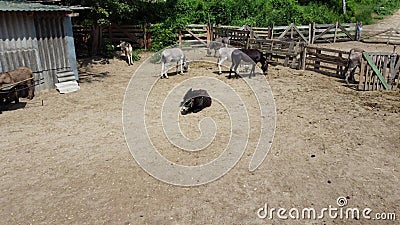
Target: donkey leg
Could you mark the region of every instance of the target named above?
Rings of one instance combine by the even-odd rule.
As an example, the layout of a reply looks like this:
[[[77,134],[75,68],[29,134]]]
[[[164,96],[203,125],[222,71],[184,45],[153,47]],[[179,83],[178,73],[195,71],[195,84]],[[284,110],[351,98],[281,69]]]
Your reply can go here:
[[[231,79],[231,74],[232,70],[234,67],[235,65],[233,60],[232,62],[229,73],[228,79]],[[236,74],[236,71],[235,72]]]
[[[13,99],[17,105],[18,102],[19,104],[19,98],[17,88],[16,86],[15,89],[13,92]],[[32,99],[30,98],[29,97],[28,95],[28,98],[29,99]]]
[[[180,62],[180,73],[183,74],[184,74],[183,69],[183,59],[181,59]]]
[[[235,73],[235,78],[238,79],[239,77],[238,67],[240,63],[240,62],[236,64],[235,65],[234,69]]]
[[[33,85],[31,80],[30,79],[27,83],[28,89],[28,96],[27,98],[31,100],[32,98],[33,100],[34,94],[34,85]],[[16,97],[18,98],[18,96],[16,93]]]
[[[166,66],[164,62],[162,62],[162,66],[160,78],[162,79],[165,75],[165,78],[169,79],[168,78],[167,71],[166,70]]]
[[[218,74],[222,74],[221,65],[226,59],[225,57],[223,58],[218,58],[217,63],[219,71]]]
[[[250,72],[249,77],[250,79],[252,75],[255,76],[255,66],[257,65],[253,64],[252,67],[251,71]]]

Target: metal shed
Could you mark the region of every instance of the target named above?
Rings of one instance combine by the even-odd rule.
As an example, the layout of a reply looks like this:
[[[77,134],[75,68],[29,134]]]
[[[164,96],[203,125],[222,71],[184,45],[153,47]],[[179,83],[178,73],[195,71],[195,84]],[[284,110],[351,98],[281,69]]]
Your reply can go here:
[[[34,77],[37,91],[49,89],[53,89],[60,80],[58,78],[60,74],[68,73],[72,75],[72,79],[78,80],[78,74],[74,44],[71,19],[72,11],[68,8],[56,6],[44,5],[37,3],[31,3],[20,1],[0,1],[0,72],[10,71],[21,66],[28,66],[34,73]]]

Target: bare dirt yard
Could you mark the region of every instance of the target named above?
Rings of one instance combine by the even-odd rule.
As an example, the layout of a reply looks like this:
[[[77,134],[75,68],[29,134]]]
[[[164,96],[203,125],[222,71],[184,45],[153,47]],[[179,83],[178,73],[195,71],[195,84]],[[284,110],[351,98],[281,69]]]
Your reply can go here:
[[[27,105],[22,108],[5,111],[0,116],[0,172],[0,224],[343,224],[399,224],[400,210],[400,167],[400,95],[399,91],[362,92],[351,89],[340,78],[328,76],[309,71],[294,70],[280,66],[270,67],[269,74],[266,78],[270,85],[275,99],[277,120],[274,141],[267,157],[258,169],[253,172],[247,170],[255,144],[250,137],[249,150],[231,171],[216,181],[196,187],[180,187],[161,182],[148,174],[136,163],[126,144],[122,121],[122,112],[124,96],[129,81],[139,66],[152,53],[143,53],[140,61],[131,66],[120,59],[103,60],[95,59],[82,61],[80,65],[80,91],[61,95],[55,90],[39,92],[32,101],[20,100]],[[325,208],[339,208],[336,200],[342,196],[348,202],[342,209],[357,208],[361,211],[358,219],[330,218],[327,211],[321,219],[279,219],[277,209],[282,208],[293,211],[313,207],[319,214]],[[187,74],[157,81],[154,91],[167,91],[173,83],[188,78],[204,74],[234,85],[240,84],[243,79],[229,80],[212,72],[217,71],[216,64],[193,63]],[[224,126],[210,147],[215,150],[194,157],[177,152],[164,152],[171,161],[192,164],[201,163],[220,154],[218,147],[227,143]],[[197,124],[203,112],[222,124],[229,125],[221,105],[213,103],[212,107],[193,115],[194,121],[187,121],[182,130],[190,137],[198,136]],[[160,127],[154,125],[149,133],[160,148],[169,144],[164,138],[156,139],[163,132]],[[150,111],[150,118],[156,118],[160,107],[159,96],[153,93],[148,99],[154,100],[154,111]],[[362,43],[347,42],[325,46],[346,50]],[[363,45],[364,49],[392,51],[392,47],[384,45]],[[256,212],[267,204],[269,210],[276,209],[263,220]],[[396,213],[396,220],[377,221],[373,218],[393,215],[376,213]],[[370,220],[363,218],[361,214],[364,208],[371,208]],[[253,97],[244,90],[244,101],[254,101]],[[157,72],[161,66],[156,64]]]

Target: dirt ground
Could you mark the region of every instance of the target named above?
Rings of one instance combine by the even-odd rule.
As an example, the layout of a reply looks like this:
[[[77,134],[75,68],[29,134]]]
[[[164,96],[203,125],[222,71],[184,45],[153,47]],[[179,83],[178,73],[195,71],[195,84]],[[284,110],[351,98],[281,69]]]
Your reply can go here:
[[[32,101],[21,100],[27,105],[3,112],[0,122],[1,149],[0,154],[1,179],[0,186],[0,224],[343,224],[398,224],[400,205],[399,177],[400,153],[400,92],[362,92],[353,90],[344,84],[342,79],[307,71],[294,70],[280,66],[270,67],[267,79],[272,89],[275,99],[277,117],[275,135],[271,150],[259,168],[251,173],[247,170],[252,152],[245,154],[236,167],[221,178],[211,183],[195,187],[180,187],[164,183],[150,176],[136,163],[125,142],[122,120],[123,99],[129,80],[139,66],[152,53],[143,53],[141,60],[130,67],[121,59],[94,59],[80,63],[80,91],[61,95],[55,90],[39,92]],[[345,197],[350,208],[372,208],[371,218],[378,213],[396,213],[397,221],[355,220],[345,220],[325,218],[314,220],[279,220],[275,211],[274,219],[262,219],[257,216],[258,209],[268,204],[269,208],[300,209],[314,207],[317,211],[328,206],[338,207],[336,200],[340,197]],[[220,152],[199,153],[197,157],[166,151],[165,155],[173,161],[191,164],[201,163],[217,156]],[[191,72],[184,76],[173,76],[168,80],[159,80],[154,91],[164,92],[174,83],[198,74]],[[223,124],[230,124],[222,114],[223,108],[217,103],[201,112],[215,118]],[[182,130],[192,137],[198,136],[198,130],[194,129],[202,114],[196,114],[193,121],[186,120]],[[217,77],[215,64],[202,65],[193,64],[191,68],[203,69],[202,73]],[[325,46],[347,50],[362,43],[348,42]],[[365,49],[391,51],[393,47],[384,45],[362,45]],[[215,145],[225,145],[227,129],[216,135]],[[227,80],[223,75],[218,78],[233,85],[239,85],[243,80]],[[156,136],[163,131],[155,125],[150,133]],[[255,100],[243,90],[245,101],[251,102]],[[160,108],[154,95],[155,106],[149,117]],[[161,147],[168,145],[160,139],[155,143]],[[250,139],[249,148],[254,147],[254,142]]]

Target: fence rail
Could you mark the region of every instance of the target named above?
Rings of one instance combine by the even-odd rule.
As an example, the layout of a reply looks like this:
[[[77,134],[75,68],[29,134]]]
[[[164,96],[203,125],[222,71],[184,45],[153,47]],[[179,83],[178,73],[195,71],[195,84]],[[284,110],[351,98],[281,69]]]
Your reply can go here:
[[[355,40],[356,32],[356,25],[355,23],[345,24],[341,24],[337,22],[334,24],[313,24],[313,28],[312,41],[311,43],[329,42],[333,42],[334,43],[338,41],[350,41]]]
[[[287,26],[255,27],[245,25],[243,26],[229,26],[223,25],[213,26],[206,24],[189,24],[186,29],[180,31],[178,40],[180,44],[182,41],[193,42],[199,41],[204,42],[206,39],[208,44],[208,42],[222,36],[229,37],[236,43],[236,46],[246,46],[248,41],[245,37],[259,39],[263,40],[267,39],[292,40],[310,43],[329,43],[333,42],[355,40],[356,32],[356,23],[342,24],[337,22],[334,24],[315,24],[301,25],[299,26],[292,23]]]
[[[398,44],[400,44],[400,29],[396,29],[392,28],[388,29],[377,29],[371,30],[373,29],[364,28],[366,29],[363,29],[361,41],[365,42],[374,43]]]
[[[282,65],[288,67],[300,69],[302,66],[302,61],[303,63],[302,57],[303,57],[302,53],[305,47],[304,43],[298,42],[291,42],[269,39],[270,40],[251,39],[249,42],[249,47],[258,49],[265,54],[269,63]]]
[[[304,69],[315,71],[321,73],[333,73],[339,76],[343,76],[345,72],[345,68],[348,63],[348,58],[349,52],[335,49],[324,48],[311,46],[306,47],[305,55],[306,53],[305,60],[306,60]]]

